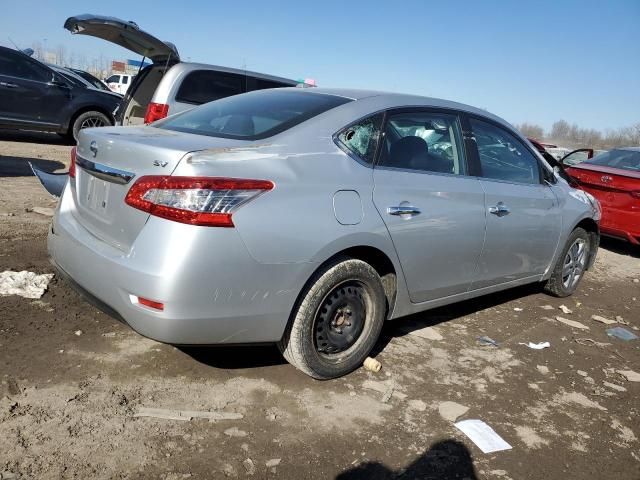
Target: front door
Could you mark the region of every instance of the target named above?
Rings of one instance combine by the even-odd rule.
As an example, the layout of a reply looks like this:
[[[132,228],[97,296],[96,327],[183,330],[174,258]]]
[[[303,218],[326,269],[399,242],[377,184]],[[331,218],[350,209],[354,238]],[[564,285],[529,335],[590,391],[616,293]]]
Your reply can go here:
[[[552,259],[559,240],[562,219],[558,201],[550,186],[544,182],[540,163],[533,153],[518,139],[506,130],[495,124],[471,118],[470,122],[476,142],[482,176],[480,182],[485,194],[487,218],[486,239],[478,270],[478,276],[471,289],[476,289],[509,282],[544,273]]]
[[[459,117],[450,113],[420,109],[388,113],[384,129],[384,135],[374,173],[374,202],[387,227],[397,252],[408,287],[411,301],[417,303],[466,292],[475,278],[477,265],[484,241],[485,221],[484,192],[477,178],[468,176]]]
[[[52,83],[54,76],[52,71],[45,66],[21,53],[7,49],[0,49],[0,117],[10,120],[12,124],[37,127],[57,126],[60,122],[60,111],[67,100],[68,90]]]

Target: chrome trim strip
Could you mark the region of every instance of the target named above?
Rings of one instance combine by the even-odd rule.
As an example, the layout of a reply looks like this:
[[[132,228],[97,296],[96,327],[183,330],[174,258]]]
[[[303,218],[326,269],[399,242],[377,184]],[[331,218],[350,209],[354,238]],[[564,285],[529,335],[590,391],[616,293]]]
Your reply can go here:
[[[115,183],[123,185],[129,183],[129,181],[135,177],[135,174],[122,170],[110,167],[106,165],[90,161],[78,156],[76,158],[76,165],[80,167],[88,173],[95,177],[108,182]]]

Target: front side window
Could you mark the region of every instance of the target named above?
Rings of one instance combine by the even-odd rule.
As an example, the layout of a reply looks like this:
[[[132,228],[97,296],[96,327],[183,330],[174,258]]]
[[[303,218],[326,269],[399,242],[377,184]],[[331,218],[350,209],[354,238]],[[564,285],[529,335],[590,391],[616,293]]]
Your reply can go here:
[[[457,116],[452,114],[422,111],[410,113],[400,113],[390,115],[385,126],[385,136],[380,155],[379,166],[421,171],[461,175],[465,173],[465,165],[462,147],[462,136]]]
[[[516,137],[505,130],[490,123],[472,118],[470,120],[477,145],[483,177],[517,183],[540,184],[540,167],[537,159]]]
[[[337,137],[339,144],[354,154],[366,163],[372,165],[374,161],[377,146],[380,136],[380,131],[383,118],[383,114],[378,114],[363,120],[342,130]]]
[[[126,85],[127,83],[128,85],[128,79],[130,79],[126,76],[123,76],[122,79],[122,83]]]
[[[233,74],[229,73],[205,70],[200,70],[189,73],[184,79],[176,95],[176,101],[199,105],[208,102],[239,94],[245,92],[245,84],[246,80],[244,75]]]
[[[22,53],[7,51],[0,51],[0,75],[3,75],[30,80],[46,82],[51,80],[50,72],[44,67],[31,60]]]
[[[229,97],[206,104],[157,122],[151,125],[158,128],[216,137],[244,140],[255,140],[269,137],[286,130],[326,111],[351,101],[350,99],[333,95],[277,89],[257,91]]]

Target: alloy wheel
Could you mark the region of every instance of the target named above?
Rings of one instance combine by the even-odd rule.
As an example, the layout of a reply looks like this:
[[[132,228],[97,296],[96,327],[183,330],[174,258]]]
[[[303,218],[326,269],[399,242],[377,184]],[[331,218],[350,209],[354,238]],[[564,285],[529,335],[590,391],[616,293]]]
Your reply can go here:
[[[105,123],[101,118],[97,117],[90,117],[81,122],[80,129],[96,127],[101,127],[105,126]]]
[[[573,289],[579,281],[585,269],[587,254],[587,244],[585,240],[579,237],[571,246],[567,252],[563,263],[562,276],[562,280],[563,286],[567,289]]]

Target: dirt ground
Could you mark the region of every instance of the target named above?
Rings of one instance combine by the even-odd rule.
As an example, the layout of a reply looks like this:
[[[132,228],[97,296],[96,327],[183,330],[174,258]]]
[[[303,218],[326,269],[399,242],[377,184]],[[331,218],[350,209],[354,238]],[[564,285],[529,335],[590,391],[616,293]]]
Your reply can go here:
[[[620,242],[605,239],[596,264],[573,297],[562,300],[545,296],[537,286],[522,288],[387,323],[375,354],[384,367],[378,374],[361,369],[337,381],[313,381],[284,362],[274,347],[178,348],[148,340],[84,302],[63,280],[55,277],[40,301],[14,296],[0,297],[0,478],[57,479],[215,479],[219,478],[358,479],[414,478],[435,479],[640,479],[640,383],[630,381],[619,371],[640,370],[640,340],[624,341],[606,336],[608,326],[590,319],[595,314],[614,320],[619,315],[624,327],[640,334],[640,258],[640,251]],[[53,207],[55,203],[30,174],[27,160],[51,171],[65,167],[70,148],[53,135],[0,135],[0,270],[24,270],[53,274],[46,255],[46,234],[50,217],[31,211],[35,207]],[[513,448],[485,455],[453,425],[456,407],[461,419],[483,419]],[[201,417],[187,421],[134,417],[143,407],[236,413],[243,418],[211,422]],[[552,347],[535,351],[520,343],[549,341]],[[587,329],[574,328],[556,320],[556,315],[582,323]],[[479,336],[494,338],[499,346],[481,346]],[[565,305],[574,313],[563,314],[559,305]]]

